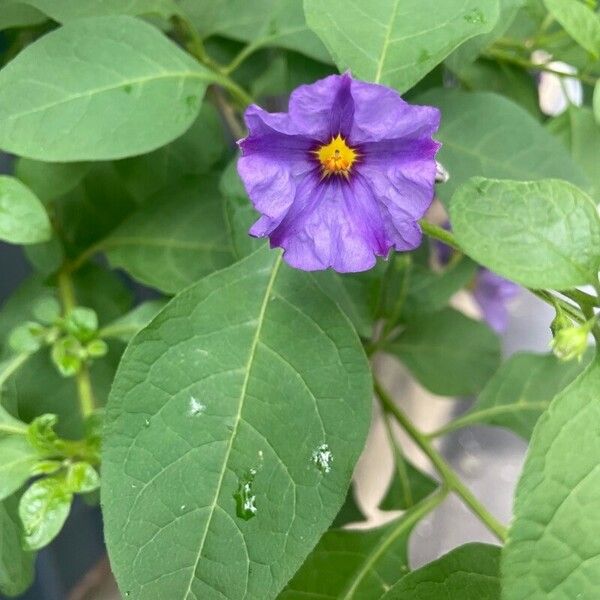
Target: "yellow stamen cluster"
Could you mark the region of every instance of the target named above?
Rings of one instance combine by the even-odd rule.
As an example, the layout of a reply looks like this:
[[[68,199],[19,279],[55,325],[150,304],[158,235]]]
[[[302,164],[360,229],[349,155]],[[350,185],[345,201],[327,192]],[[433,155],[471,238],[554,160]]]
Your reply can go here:
[[[340,134],[339,134],[331,140],[329,144],[322,146],[313,152],[321,163],[323,177],[328,177],[333,174],[345,176],[347,178],[353,164],[359,155],[355,150],[348,146]]]

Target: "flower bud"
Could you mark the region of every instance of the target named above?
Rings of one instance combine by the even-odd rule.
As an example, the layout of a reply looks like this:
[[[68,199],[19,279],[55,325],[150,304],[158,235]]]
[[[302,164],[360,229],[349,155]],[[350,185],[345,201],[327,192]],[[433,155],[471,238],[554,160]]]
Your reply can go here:
[[[551,346],[555,355],[562,361],[569,361],[574,359],[581,360],[588,347],[588,337],[595,322],[595,318],[581,325],[575,326],[570,326],[559,329],[555,334]]]

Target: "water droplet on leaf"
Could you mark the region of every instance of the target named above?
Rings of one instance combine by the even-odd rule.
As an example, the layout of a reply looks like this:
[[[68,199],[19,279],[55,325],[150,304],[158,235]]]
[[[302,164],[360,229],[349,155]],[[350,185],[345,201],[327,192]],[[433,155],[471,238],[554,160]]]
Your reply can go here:
[[[236,512],[237,516],[245,520],[249,520],[255,516],[257,512],[257,508],[255,504],[256,498],[255,494],[253,492],[253,484],[256,473],[256,469],[250,469],[240,480],[238,489],[234,495],[236,502]]]
[[[190,397],[189,406],[188,412],[189,416],[197,416],[204,413],[206,409],[206,405],[193,396]]]
[[[313,452],[312,456],[312,460],[314,464],[321,472],[325,473],[329,473],[331,470],[331,464],[333,461],[333,455],[328,445],[326,444],[322,444]]]
[[[144,422],[144,426],[147,427],[151,426],[150,425],[150,419],[148,418],[146,418]]]

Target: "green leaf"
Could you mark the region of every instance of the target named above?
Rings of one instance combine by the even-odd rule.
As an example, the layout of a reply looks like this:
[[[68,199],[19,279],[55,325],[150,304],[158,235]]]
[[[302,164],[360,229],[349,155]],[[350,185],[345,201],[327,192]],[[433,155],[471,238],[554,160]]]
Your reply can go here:
[[[29,443],[23,435],[18,434],[0,437],[0,500],[3,500],[15,492],[32,476],[35,466],[42,457]]]
[[[18,353],[26,354],[35,352],[41,348],[44,341],[44,329],[37,322],[26,322],[13,330],[10,335],[8,342],[11,349]]]
[[[517,353],[508,359],[492,377],[471,409],[444,429],[448,431],[470,424],[488,424],[507,428],[528,440],[540,415],[546,410],[554,396],[566,387],[584,368],[588,361],[581,363],[575,361],[567,362],[561,361],[552,354],[544,355],[525,353]]]
[[[554,399],[535,427],[521,478],[516,491],[513,521],[509,531],[508,542],[502,553],[502,580],[504,600],[539,600],[595,597],[600,586],[600,525],[598,519],[600,512],[600,437],[598,431],[600,408],[598,393],[600,386],[600,361],[596,358],[589,368]]]
[[[454,309],[446,308],[436,313],[417,316],[411,319],[397,339],[386,346],[386,350],[399,358],[423,386],[435,394],[447,396],[465,396],[480,391],[496,370],[500,363],[500,345],[498,337],[482,322],[472,320]]]
[[[112,266],[124,268],[130,275],[143,283],[166,293],[175,293],[205,275],[230,264],[233,259],[223,220],[222,200],[217,190],[216,180],[206,177],[201,179],[192,179],[177,188],[164,191],[124,223],[111,235],[101,243],[100,248],[105,250]]]
[[[7,434],[25,434],[27,430],[27,425],[10,414],[2,404],[0,404],[0,436]],[[3,379],[5,366],[9,361],[0,363],[0,380]]]
[[[69,513],[73,497],[67,486],[65,476],[51,476],[36,481],[23,493],[19,505],[19,515],[23,524],[25,535],[23,541],[24,548],[28,550],[38,550],[49,544],[59,533]]]
[[[593,101],[593,105],[594,113],[597,123],[600,123],[600,81],[598,81],[595,86],[594,90]]]
[[[545,5],[551,14],[563,27],[572,38],[581,46],[585,49],[596,59],[600,58],[600,16],[591,8],[578,0],[544,0]]]
[[[318,0],[304,0],[307,23],[325,43],[340,70],[350,69],[356,77],[370,81],[380,82],[404,92],[413,86],[463,42],[479,34],[490,31],[499,16],[498,0],[446,0],[442,2],[435,0],[373,0],[366,6],[359,1],[331,0],[325,3]]]
[[[167,143],[185,132],[195,119],[211,76],[208,71],[149,24],[126,15],[76,20],[44,36],[26,48],[0,72],[0,146],[3,150],[31,158],[48,161],[100,160],[124,157],[147,152]]]
[[[504,35],[511,25],[521,8],[528,0],[499,0],[500,14],[494,27],[489,33],[479,35],[467,41],[454,51],[447,59],[446,64],[454,71],[458,71],[476,59],[479,54],[493,43],[498,38]],[[504,89],[503,93],[511,93],[510,89]]]
[[[46,241],[51,237],[51,225],[45,210],[39,199],[23,184],[13,177],[0,175],[0,239],[14,244],[31,244]]]
[[[222,156],[225,150],[225,136],[219,115],[214,107],[208,104],[204,104],[197,119],[185,134],[173,142],[151,153],[122,160],[115,164],[117,171],[122,178],[127,189],[140,202],[145,202],[149,197],[163,189],[180,185],[182,178],[206,174]]]
[[[462,186],[453,197],[450,207],[452,225],[455,236],[464,251],[479,263],[498,274],[528,287],[564,289],[597,281],[598,269],[600,265],[600,218],[595,204],[590,197],[570,183],[559,180],[547,180],[528,182],[488,180],[476,177]]]
[[[500,547],[477,543],[471,543],[457,548],[435,561],[405,576],[383,596],[383,600],[439,600],[443,598],[450,600],[501,600],[501,586],[499,574]]]
[[[253,49],[270,46],[277,46],[300,52],[321,61],[330,62],[330,57],[326,49],[319,39],[306,25],[301,0],[254,0],[250,2],[243,0],[230,0],[225,3],[217,3],[211,0],[179,0],[182,11],[188,15],[203,37],[219,35],[249,43]]]
[[[458,260],[451,262],[442,272],[437,272],[417,264],[411,267],[408,293],[401,311],[406,320],[410,320],[415,315],[421,315],[438,311],[445,307],[452,296],[461,289],[469,285],[475,279],[478,267],[475,263],[466,257],[462,257]]]
[[[79,462],[72,465],[69,469],[67,473],[65,485],[72,493],[88,493],[94,491],[100,487],[100,478],[97,472],[90,464],[83,462]]]
[[[348,600],[355,598],[366,600],[379,600],[387,589],[408,573],[408,539],[415,524],[437,504],[438,500],[435,495],[387,525],[369,530],[329,530],[321,539],[316,547],[279,597],[279,600],[297,600],[313,596],[323,599]]]
[[[23,535],[22,526],[18,514],[18,499],[15,495],[0,503],[0,593],[10,596],[16,596],[24,592],[33,582],[35,554],[22,549],[21,540]]]
[[[345,317],[305,274],[283,265],[279,253],[264,248],[229,268],[210,275],[172,300],[150,325],[133,340],[123,358],[108,404],[103,455],[102,491],[108,548],[120,588],[135,597],[205,598],[217,595],[229,598],[272,598],[287,582],[340,510],[357,460],[365,440],[371,413],[371,376],[360,342]],[[237,513],[236,501],[242,490],[256,510],[255,516]],[[176,546],[182,550],[166,558],[162,549]]]
[[[0,0],[0,31],[15,27],[28,27],[38,25],[42,23],[46,20],[46,16],[42,13],[34,8],[24,3],[14,2],[11,0]]]
[[[78,0],[74,2],[70,0],[22,0],[50,17],[57,22],[64,23],[77,19],[88,17],[96,17],[114,15],[155,15],[167,18],[179,11],[173,0]]]
[[[579,167],[575,165],[568,152],[542,125],[522,108],[501,96],[482,92],[468,93],[455,90],[437,89],[417,97],[417,103],[437,105],[442,111],[441,127],[437,136],[442,143],[442,147],[437,157],[450,173],[449,182],[437,187],[436,192],[444,202],[448,203],[455,190],[472,176],[529,181],[553,177],[567,180],[585,189],[590,187],[587,179]]]
[[[592,196],[600,200],[600,169],[597,168],[598,164],[597,158],[600,154],[600,123],[596,122],[593,112],[589,107],[576,107],[571,105],[562,115],[547,122],[547,129],[559,137],[570,151],[574,160],[582,169],[592,184]]]
[[[22,158],[17,161],[15,169],[16,176],[36,194],[44,203],[62,196],[75,188],[83,179],[90,170],[90,164],[85,162],[73,163],[49,163]]]
[[[127,343],[141,330],[146,327],[155,316],[165,305],[167,301],[161,300],[154,300],[144,302],[125,315],[109,324],[100,330],[99,336],[106,338],[115,338]]]

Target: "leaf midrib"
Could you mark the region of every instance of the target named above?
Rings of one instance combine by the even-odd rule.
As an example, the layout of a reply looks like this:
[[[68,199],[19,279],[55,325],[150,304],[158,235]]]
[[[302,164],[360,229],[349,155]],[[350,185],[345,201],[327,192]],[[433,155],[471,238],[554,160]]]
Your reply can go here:
[[[197,555],[191,573],[190,581],[183,598],[188,598],[203,551],[207,536],[218,501],[233,445],[240,422],[250,376],[267,310],[267,307],[282,260],[280,254],[273,264],[271,274],[267,284],[257,320],[256,331],[251,344],[245,368],[245,375],[242,384],[238,401],[238,409],[228,445],[226,449],[223,461],[223,466],[220,473],[213,500],[211,504]]]
[[[67,103],[78,99],[91,97],[100,94],[111,91],[131,85],[142,84],[159,80],[173,78],[177,79],[196,78],[200,80],[211,81],[213,78],[207,73],[200,71],[182,71],[122,80],[117,84],[95,88],[86,91],[82,93],[73,94],[60,100],[39,106],[34,109],[11,114],[6,117],[6,121],[12,121],[25,116],[29,116]]]

